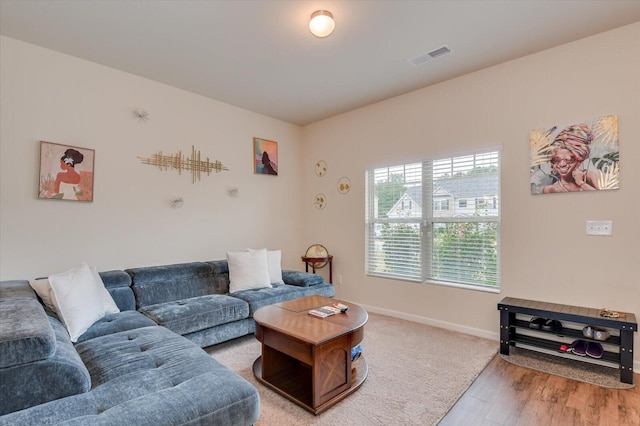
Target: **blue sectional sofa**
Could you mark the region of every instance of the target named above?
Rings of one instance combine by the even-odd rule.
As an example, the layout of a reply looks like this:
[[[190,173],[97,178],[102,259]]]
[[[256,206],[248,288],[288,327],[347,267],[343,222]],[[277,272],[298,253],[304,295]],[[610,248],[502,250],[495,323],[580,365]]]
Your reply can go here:
[[[292,271],[282,271],[283,284],[274,284],[269,288],[245,290],[230,294],[228,263],[223,260],[136,268],[119,271],[100,272],[100,277],[121,312],[107,315],[95,323],[73,344],[62,322],[38,297],[25,280],[0,282],[0,426],[52,424],[75,425],[252,425],[260,415],[259,393],[251,384],[212,358],[202,348],[254,332],[253,312],[263,306],[314,294],[332,297],[335,290],[318,275]]]

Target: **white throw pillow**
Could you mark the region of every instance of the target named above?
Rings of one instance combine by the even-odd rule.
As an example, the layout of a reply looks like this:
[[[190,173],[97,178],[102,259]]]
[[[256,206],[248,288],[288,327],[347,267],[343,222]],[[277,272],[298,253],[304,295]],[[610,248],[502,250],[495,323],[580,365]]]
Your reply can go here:
[[[271,251],[267,250],[267,259],[269,278],[271,284],[285,284],[282,278],[281,259],[281,250],[277,250]],[[249,252],[255,251],[257,250],[252,249],[248,249]]]
[[[51,275],[49,279],[53,295],[56,301],[58,314],[66,327],[72,342],[77,342],[78,338],[92,325],[106,314],[101,297],[92,272],[88,264],[84,263],[62,273]]]
[[[48,278],[38,279],[30,280],[29,283],[33,290],[35,291],[46,306],[55,313],[57,313],[57,309],[56,305],[55,300],[52,296],[50,284]]]
[[[57,302],[51,288],[50,281],[46,278],[42,279],[38,279],[30,280],[30,285],[42,300],[45,305],[56,314],[58,313]],[[91,271],[94,278],[94,283],[99,290],[105,314],[119,313],[120,311],[108,290],[106,288],[97,270],[94,266],[90,266]]]
[[[271,287],[268,268],[267,257],[267,249],[240,252],[227,252],[227,256],[229,271],[230,286],[229,291],[231,293],[249,289],[266,288]]]
[[[95,266],[90,267],[96,285],[98,289],[105,313],[106,314],[110,314],[119,313],[120,311],[109,292],[106,288]]]

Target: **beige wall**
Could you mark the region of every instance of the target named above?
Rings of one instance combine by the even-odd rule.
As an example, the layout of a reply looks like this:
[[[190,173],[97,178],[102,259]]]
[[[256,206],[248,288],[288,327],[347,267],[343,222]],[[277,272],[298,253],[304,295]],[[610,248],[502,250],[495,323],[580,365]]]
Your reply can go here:
[[[289,124],[129,74],[2,36],[0,48],[1,86],[0,181],[0,279],[32,278],[62,271],[84,260],[103,270],[200,260],[223,259],[227,250],[265,247],[284,250],[284,266],[300,269],[300,251],[298,227],[300,212],[291,201],[301,198],[300,127]],[[36,199],[40,140],[96,149],[94,203]],[[137,156],[147,157],[158,151],[170,154],[183,150],[190,153],[192,144],[210,159],[220,161],[231,170],[203,177],[193,185],[189,172],[163,171],[141,163]],[[253,175],[253,136],[279,141],[280,177]],[[140,123],[131,117],[134,107],[146,108],[150,115],[148,123]],[[170,209],[169,200],[176,195],[183,195],[185,202],[181,209]],[[231,198],[226,195],[226,188],[239,187],[239,197]]]
[[[28,278],[58,272],[84,260],[105,269],[222,258],[227,250],[264,246],[284,249],[284,267],[302,269],[299,257],[311,243],[323,243],[334,256],[334,277],[339,298],[360,302],[374,310],[489,337],[498,337],[497,301],[509,296],[623,310],[640,314],[640,287],[631,266],[637,255],[640,170],[634,165],[640,157],[638,118],[640,111],[640,27],[639,23],[497,66],[301,128],[138,77],[4,37],[0,39],[1,100],[0,115],[0,279]],[[502,203],[502,292],[497,294],[368,277],[364,274],[364,171],[368,167],[487,147],[503,146]],[[589,194],[529,195],[529,130],[607,115],[619,115],[622,175],[621,190]],[[96,149],[95,202],[86,204],[36,199],[40,139]],[[211,158],[223,161],[231,170],[191,184],[189,176],[141,165],[136,157],[188,149],[193,145]],[[251,142],[254,135],[279,141],[281,172],[279,178],[252,175]],[[613,237],[585,237],[585,220],[613,220]],[[149,110],[151,121],[142,125],[130,117],[134,106]],[[337,180],[344,176],[351,178],[352,191],[345,195],[337,194]],[[329,202],[324,210],[315,210],[313,200],[316,193],[326,193]],[[319,179],[314,172],[314,163],[324,159],[329,166],[327,175]],[[169,209],[168,200],[177,194],[185,197],[183,209]],[[239,198],[228,198],[224,191],[232,185],[241,189]],[[429,72],[420,68],[407,72]]]
[[[343,285],[336,285],[338,297],[359,302],[373,309],[482,335],[498,336],[497,301],[506,296],[526,298],[576,305],[608,308],[640,313],[640,285],[633,269],[639,252],[640,170],[637,166],[640,155],[640,23],[632,25],[487,69],[313,124],[304,129],[305,196],[304,203],[307,221],[314,225],[305,228],[308,241],[323,244],[335,255],[334,276],[342,275]],[[497,294],[369,277],[364,272],[364,171],[369,167],[497,145],[503,145],[501,186],[502,196],[502,292]],[[529,160],[529,131],[557,124],[566,124],[610,114],[619,116],[621,164],[621,190],[579,194],[530,195],[528,178]],[[585,235],[586,220],[613,220],[613,237],[594,237]],[[347,195],[337,194],[336,183],[341,176],[350,176],[354,189]],[[313,194],[327,193],[327,207],[319,212],[312,204]],[[314,161],[327,161],[329,173],[320,179],[313,172]]]

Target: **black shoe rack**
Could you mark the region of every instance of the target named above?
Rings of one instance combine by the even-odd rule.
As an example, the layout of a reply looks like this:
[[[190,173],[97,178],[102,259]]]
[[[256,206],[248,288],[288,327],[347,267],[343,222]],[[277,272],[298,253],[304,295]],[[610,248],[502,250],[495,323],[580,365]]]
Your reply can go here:
[[[619,369],[621,382],[633,385],[633,356],[634,334],[638,329],[635,314],[622,312],[620,318],[608,318],[600,316],[600,309],[581,307],[507,297],[498,303],[500,314],[500,354],[509,355],[510,345],[527,349]],[[569,346],[576,339],[601,343],[604,349],[603,357],[598,359],[561,352],[559,349],[562,344]],[[535,317],[558,320],[564,325],[561,331],[548,331],[541,329],[533,329],[529,327],[529,320]],[[606,341],[597,341],[583,336],[582,328],[587,326],[597,327],[607,329],[611,335]]]

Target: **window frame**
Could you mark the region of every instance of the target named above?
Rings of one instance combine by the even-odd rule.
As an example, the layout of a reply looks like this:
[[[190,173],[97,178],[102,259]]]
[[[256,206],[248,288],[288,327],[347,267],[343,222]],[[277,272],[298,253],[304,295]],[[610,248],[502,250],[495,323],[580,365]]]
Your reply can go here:
[[[365,175],[366,190],[365,227],[365,275],[370,276],[404,281],[419,282],[475,290],[499,293],[501,286],[500,248],[501,206],[500,182],[501,178],[501,148],[488,148],[484,150],[460,154],[443,156],[418,161],[387,165],[367,169]],[[495,275],[495,284],[474,283],[466,281],[442,280],[435,278],[434,269],[434,239],[438,230],[442,225],[462,223],[486,223],[492,233],[490,238],[495,238],[495,263],[490,263],[491,270]],[[478,215],[475,205],[475,216],[441,216],[437,214],[448,210],[434,210],[435,203],[443,201],[441,196],[434,196],[433,190],[436,179],[430,174],[434,164],[440,161],[453,160],[473,156],[474,168],[478,157],[492,158],[491,166],[496,166],[495,176],[496,194],[475,195],[473,199],[482,198],[485,202],[481,209],[492,209],[494,214]],[[376,210],[376,181],[375,174],[380,170],[386,169],[390,177],[392,169],[405,168],[421,164],[422,206],[421,215],[412,217],[380,217]],[[372,263],[377,255],[375,245],[380,238],[376,236],[376,225],[386,226],[390,224],[412,224],[419,229],[420,261],[420,275],[415,276],[376,271]],[[455,211],[458,201],[454,195],[446,201],[450,211]],[[476,272],[469,269],[463,272]],[[444,264],[438,264],[440,268]]]

